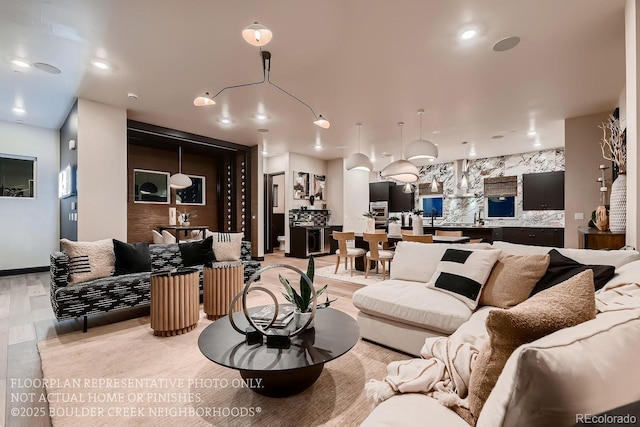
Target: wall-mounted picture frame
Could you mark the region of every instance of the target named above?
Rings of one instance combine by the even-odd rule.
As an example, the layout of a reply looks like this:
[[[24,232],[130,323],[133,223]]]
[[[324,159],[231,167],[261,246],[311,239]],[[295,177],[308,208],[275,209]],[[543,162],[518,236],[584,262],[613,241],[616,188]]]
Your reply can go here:
[[[309,173],[293,171],[293,200],[301,200],[308,199],[309,195]]]
[[[68,197],[75,195],[75,186],[76,188],[74,168],[70,165],[68,165],[59,172],[58,191],[58,196],[60,199]]]
[[[138,169],[134,169],[133,173],[134,197],[134,203],[143,203],[170,204],[169,180],[170,174],[167,172]]]
[[[32,157],[4,154],[0,154],[0,197],[19,198],[26,198],[33,199],[36,197],[35,190],[35,184],[37,167],[37,157]]]
[[[325,189],[326,179],[325,175],[318,175],[314,174],[313,181],[313,188],[312,193],[314,196],[315,200],[326,200],[326,196]]]
[[[206,177],[195,175],[188,175],[192,182],[192,185],[183,189],[176,190],[176,204],[189,205],[206,205]]]

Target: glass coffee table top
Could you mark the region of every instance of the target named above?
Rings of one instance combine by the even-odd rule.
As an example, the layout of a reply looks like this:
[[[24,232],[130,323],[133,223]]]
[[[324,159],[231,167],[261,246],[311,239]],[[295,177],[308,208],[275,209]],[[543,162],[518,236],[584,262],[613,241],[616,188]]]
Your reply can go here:
[[[270,396],[279,397],[295,394],[305,389],[315,382],[322,371],[324,364],[348,352],[359,340],[359,327],[356,321],[348,315],[336,309],[326,308],[317,310],[314,322],[316,326],[291,339],[291,345],[287,348],[267,348],[266,341],[261,345],[246,345],[244,336],[234,330],[226,316],[216,321],[203,330],[199,338],[198,344],[201,351],[211,361],[226,367],[239,370],[244,379],[257,379],[258,388],[251,388],[256,392]],[[236,312],[232,314],[238,327],[243,330],[249,326],[243,312]],[[261,307],[254,307],[249,312],[258,311]],[[293,320],[287,328],[294,330]]]

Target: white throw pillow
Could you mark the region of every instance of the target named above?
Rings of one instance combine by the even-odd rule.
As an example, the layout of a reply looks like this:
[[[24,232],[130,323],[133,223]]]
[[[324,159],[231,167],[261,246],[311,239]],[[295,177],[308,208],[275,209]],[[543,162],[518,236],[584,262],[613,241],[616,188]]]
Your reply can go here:
[[[433,275],[427,284],[427,288],[432,288],[449,294],[461,300],[472,310],[476,308],[483,288],[501,252],[500,250],[469,250],[454,248],[445,251]]]
[[[243,233],[229,233],[213,232],[213,249],[216,261],[239,261],[241,257],[241,245]]]
[[[76,242],[65,239],[61,239],[62,249],[69,258],[69,284],[84,282],[112,275],[115,269],[115,258],[112,239],[105,239],[93,242]]]

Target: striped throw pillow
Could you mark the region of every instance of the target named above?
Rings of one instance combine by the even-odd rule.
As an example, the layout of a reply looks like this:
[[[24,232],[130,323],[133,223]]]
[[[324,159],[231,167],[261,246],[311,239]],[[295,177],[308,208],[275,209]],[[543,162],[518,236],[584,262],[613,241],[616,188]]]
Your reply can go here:
[[[61,239],[62,249],[69,258],[69,285],[88,281],[112,275],[115,269],[115,259],[112,239],[105,239],[93,242],[76,242],[65,239]]]
[[[213,232],[213,250],[216,261],[236,261],[240,260],[241,254],[241,245],[243,233],[229,233]]]

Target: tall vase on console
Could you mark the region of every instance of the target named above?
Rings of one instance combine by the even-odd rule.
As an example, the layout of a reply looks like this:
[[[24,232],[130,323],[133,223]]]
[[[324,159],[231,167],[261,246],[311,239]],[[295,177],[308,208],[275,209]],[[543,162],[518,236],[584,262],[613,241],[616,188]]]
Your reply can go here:
[[[374,233],[375,231],[375,214],[372,212],[366,212],[362,215],[366,218],[366,233]]]
[[[626,197],[627,189],[626,174],[620,173],[611,186],[609,219],[609,228],[611,232],[621,233],[626,231]]]
[[[414,213],[413,217],[412,222],[413,235],[423,235],[423,219],[421,213]]]

